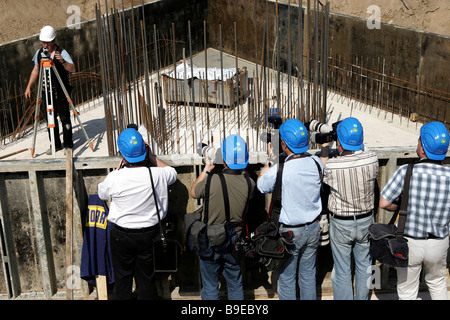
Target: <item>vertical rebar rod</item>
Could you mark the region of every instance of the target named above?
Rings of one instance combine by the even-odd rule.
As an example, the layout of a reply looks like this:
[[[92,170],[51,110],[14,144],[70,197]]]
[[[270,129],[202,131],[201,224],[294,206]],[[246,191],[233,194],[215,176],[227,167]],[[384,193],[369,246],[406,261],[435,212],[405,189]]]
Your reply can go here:
[[[221,82],[221,88],[222,108],[222,124],[223,128],[222,133],[223,133],[223,137],[222,142],[226,137],[225,114],[224,91],[224,85],[223,64],[223,56],[222,35],[222,26],[223,25],[219,24],[219,32],[220,52],[220,61],[221,79],[220,84]]]
[[[207,137],[208,137],[207,141],[209,145],[213,143],[214,136],[211,132],[210,118],[210,114],[209,97],[209,89],[208,68],[208,58],[207,49],[208,51],[207,44],[207,27],[205,19],[203,22],[203,26],[204,32],[203,31],[204,41],[204,47],[205,53],[204,57],[205,61],[205,94],[206,102],[205,107],[206,105],[207,133],[208,131]]]

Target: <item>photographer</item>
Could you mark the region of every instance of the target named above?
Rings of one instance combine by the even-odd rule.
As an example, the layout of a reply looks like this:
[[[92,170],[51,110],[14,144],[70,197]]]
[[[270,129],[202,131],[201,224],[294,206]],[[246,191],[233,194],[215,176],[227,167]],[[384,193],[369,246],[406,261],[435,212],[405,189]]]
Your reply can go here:
[[[420,160],[414,167],[411,179],[409,192],[410,196],[407,210],[408,214],[405,225],[404,234],[408,244],[409,255],[407,267],[397,268],[397,292],[400,300],[415,300],[418,296],[421,274],[427,286],[432,300],[448,300],[447,284],[445,277],[447,266],[447,257],[449,246],[450,198],[450,167],[443,165],[449,146],[449,131],[442,122],[432,122],[424,124],[421,128],[416,151]],[[404,180],[407,165],[403,165],[395,172],[381,192],[380,208],[394,212],[397,208],[396,199],[402,194],[404,187]]]
[[[120,153],[122,157],[117,170],[110,172],[102,183],[98,184],[98,194],[101,200],[111,199],[111,204],[108,219],[113,225],[111,231],[110,243],[115,282],[114,291],[117,299],[132,299],[132,291],[133,277],[135,280],[139,299],[157,299],[157,292],[153,262],[153,255],[152,242],[159,234],[157,210],[154,202],[153,191],[151,184],[149,169],[152,172],[161,219],[166,216],[168,205],[168,186],[174,183],[177,178],[177,172],[160,159],[156,158],[146,145],[140,133],[132,128],[128,128],[120,134],[117,141]],[[157,167],[147,167],[148,159],[152,159]]]
[[[249,174],[244,170],[247,166],[249,157],[247,146],[244,140],[238,135],[229,135],[222,143],[221,148],[224,168],[220,174],[215,174],[211,172],[216,166],[207,155],[205,158],[205,167],[193,184],[190,190],[190,196],[195,199],[204,198],[206,193],[206,185],[207,175],[211,176],[208,203],[208,226],[215,225],[224,225],[228,222],[233,229],[227,234],[222,244],[211,245],[212,251],[211,255],[207,257],[199,257],[200,270],[202,279],[202,285],[201,296],[203,300],[219,300],[219,293],[220,275],[222,274],[226,280],[229,300],[244,300],[240,262],[232,253],[233,245],[237,235],[235,228],[240,226],[247,201],[252,198],[254,187],[254,181],[247,176]],[[226,210],[227,205],[224,200],[223,187],[227,191],[229,199],[229,221],[227,221]],[[224,180],[226,186],[222,185],[221,176]],[[204,211],[201,219],[205,217]]]
[[[68,52],[64,49],[56,44],[56,33],[53,27],[46,26],[41,29],[39,39],[42,43],[42,48],[37,50],[32,60],[34,64],[25,93],[25,98],[30,99],[32,86],[38,81],[42,81],[42,79],[38,79],[42,55],[51,59],[53,62],[66,90],[69,94],[72,88],[69,83],[69,74],[76,71],[75,66]],[[72,127],[70,115],[70,107],[65,94],[52,68],[51,71],[51,78],[53,98],[53,105],[55,112],[54,126],[55,147],[56,151],[63,149],[59,134],[59,124],[56,116],[59,116],[63,128],[64,148],[73,148],[72,133]],[[42,94],[42,105],[46,107],[46,95]],[[52,151],[51,146],[46,152],[47,155],[51,155]],[[50,129],[48,129],[49,138],[50,140]],[[46,118],[48,123],[47,114],[45,111]],[[41,90],[45,90],[44,85]]]
[[[296,300],[296,292],[297,278],[300,289],[300,299],[305,300],[316,300],[316,255],[319,244],[320,230],[318,220],[322,208],[320,194],[321,180],[319,171],[323,168],[319,158],[315,156],[310,156],[306,153],[309,147],[308,134],[306,127],[297,119],[289,119],[280,126],[281,146],[287,156],[285,160],[282,175],[281,208],[279,220],[280,232],[292,232],[294,244],[290,248],[293,253],[284,266],[279,269],[278,294],[280,300]],[[257,181],[258,188],[263,194],[272,193],[275,187],[278,168],[278,164],[270,166],[268,161],[262,169]]]
[[[363,143],[363,127],[357,119],[350,117],[338,123],[336,127],[336,141],[338,153],[337,157],[329,158],[329,142],[322,144],[320,157],[324,165],[324,175],[323,182],[331,187],[328,202],[328,209],[330,213],[330,241],[334,263],[332,275],[332,280],[334,299],[339,300],[367,300],[369,292],[368,281],[371,275],[371,258],[369,250],[368,227],[373,221],[376,182],[378,171],[378,160],[375,153],[364,148]],[[356,265],[355,292],[354,296],[352,281],[351,261],[352,251]]]

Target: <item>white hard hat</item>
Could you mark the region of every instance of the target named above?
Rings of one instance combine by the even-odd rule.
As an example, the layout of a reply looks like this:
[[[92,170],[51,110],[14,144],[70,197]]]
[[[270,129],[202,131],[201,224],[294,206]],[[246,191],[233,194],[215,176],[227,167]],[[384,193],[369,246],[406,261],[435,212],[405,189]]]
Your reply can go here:
[[[55,29],[53,27],[49,26],[45,26],[41,29],[39,39],[40,41],[49,42],[55,39],[56,35]]]

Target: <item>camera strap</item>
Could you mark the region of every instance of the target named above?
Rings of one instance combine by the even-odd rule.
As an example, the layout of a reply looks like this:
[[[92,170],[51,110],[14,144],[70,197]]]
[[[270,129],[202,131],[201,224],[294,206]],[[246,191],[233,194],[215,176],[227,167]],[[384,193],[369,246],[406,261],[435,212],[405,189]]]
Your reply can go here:
[[[206,225],[208,222],[209,204],[210,186],[213,173],[207,173],[206,183],[205,186],[205,190],[203,210],[203,221]]]
[[[218,174],[221,181],[225,210],[226,222],[230,222],[231,218],[230,211],[230,204],[229,200],[228,191],[225,178],[223,173],[229,173],[229,171],[222,171],[224,172]],[[244,221],[246,217],[246,214],[248,210],[248,203],[250,198],[251,192],[251,184],[247,175],[244,175],[245,178],[248,186],[248,191],[247,200],[244,209],[242,217],[242,221]],[[238,175],[237,174],[241,175],[241,170],[233,170],[234,172],[230,174]]]
[[[225,179],[223,173],[220,173],[218,174],[221,182],[223,195],[224,201],[225,210],[226,222],[230,222],[230,206],[229,201],[228,192]]]
[[[281,210],[282,204],[281,199],[282,201],[282,175],[284,167],[284,162],[282,162],[278,164],[277,174],[274,188],[272,193],[272,197],[271,206],[269,211],[269,215],[268,220],[275,223],[278,227],[279,218]]]
[[[355,151],[345,150],[338,155],[342,156],[351,155],[355,153]]]

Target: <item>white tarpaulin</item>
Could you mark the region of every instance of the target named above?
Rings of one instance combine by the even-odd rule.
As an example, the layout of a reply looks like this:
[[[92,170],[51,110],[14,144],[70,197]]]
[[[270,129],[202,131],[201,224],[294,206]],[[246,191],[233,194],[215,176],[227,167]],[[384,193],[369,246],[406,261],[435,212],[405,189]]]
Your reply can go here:
[[[194,77],[199,79],[203,79],[214,80],[222,80],[222,72],[220,68],[206,68],[198,67],[194,65],[192,69],[193,69],[193,73]],[[176,71],[176,79],[189,79],[193,78],[192,73],[191,67],[189,63],[183,63],[183,62],[177,66],[175,71],[172,72],[166,75],[172,78],[175,78],[175,73]],[[236,68],[229,68],[227,69],[223,69],[223,82],[233,77],[236,73]]]

